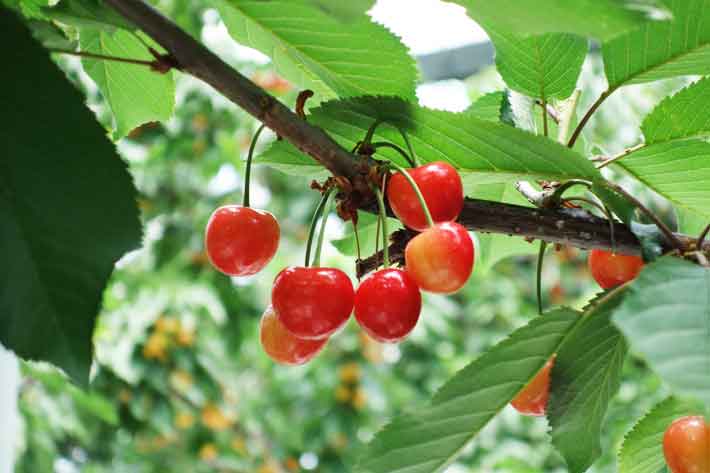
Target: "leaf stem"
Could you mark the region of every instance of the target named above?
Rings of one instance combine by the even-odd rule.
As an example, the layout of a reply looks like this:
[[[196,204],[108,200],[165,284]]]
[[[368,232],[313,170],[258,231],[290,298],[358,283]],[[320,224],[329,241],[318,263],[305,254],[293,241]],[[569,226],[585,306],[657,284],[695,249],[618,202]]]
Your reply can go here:
[[[578,124],[573,133],[567,145],[570,149],[574,146],[582,131],[592,116],[599,107],[616,89],[616,87],[612,87],[603,92],[600,96],[592,105]]]
[[[329,191],[328,194],[321,218],[321,224],[314,258],[312,266],[316,267],[320,267],[320,260],[321,256],[322,248],[324,241],[327,220],[332,206],[332,198],[335,194]]]
[[[543,97],[541,101],[542,112],[543,128],[543,133],[545,137],[549,137],[548,115],[547,106],[547,102],[545,97]]]
[[[70,55],[91,59],[102,60],[125,63],[151,67],[149,68],[154,68],[156,64],[156,60],[143,60],[118,57],[82,51],[74,51],[69,49],[57,48],[48,48],[49,52]]]
[[[404,157],[411,167],[415,167],[416,165],[411,156],[399,146],[393,143],[387,142],[375,142],[371,144],[375,150],[378,148],[385,147],[390,148],[395,150]]]
[[[322,196],[320,201],[313,214],[311,222],[309,228],[308,240],[307,240],[304,266],[309,267],[310,256],[312,244],[318,219],[322,213],[326,202],[332,190],[327,190]]]
[[[250,207],[250,188],[251,170],[253,155],[257,141],[265,126],[264,124],[261,124],[253,136],[250,145],[248,152],[245,170],[245,174],[243,198],[243,207]]]
[[[405,177],[410,185],[414,191],[421,206],[425,215],[425,218],[429,227],[434,227],[434,222],[424,198],[418,186],[414,180],[407,171],[395,163],[389,162],[390,166],[394,167],[397,171]]]
[[[543,315],[542,294],[542,270],[545,252],[547,247],[547,242],[541,239],[540,243],[537,264],[537,278],[536,291],[537,295],[538,311],[539,315]]]
[[[647,145],[644,143],[640,143],[632,147],[626,149],[620,153],[604,161],[597,165],[597,169],[601,169],[639,150],[645,147]]]

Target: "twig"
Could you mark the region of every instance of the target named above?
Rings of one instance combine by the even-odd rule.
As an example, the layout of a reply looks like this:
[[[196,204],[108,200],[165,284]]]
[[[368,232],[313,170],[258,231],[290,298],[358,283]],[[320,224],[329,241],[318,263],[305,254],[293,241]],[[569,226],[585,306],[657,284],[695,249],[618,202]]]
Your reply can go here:
[[[118,62],[150,67],[152,69],[156,64],[156,60],[144,60],[111,56],[83,51],[76,51],[68,49],[58,48],[47,48],[50,52],[54,53],[70,55],[92,59],[101,60],[105,60],[114,62]]]
[[[601,94],[597,100],[590,108],[586,113],[577,126],[574,131],[567,145],[567,146],[571,148],[574,146],[582,131],[591,117],[594,113],[599,107],[617,88],[610,88]]]
[[[646,146],[645,143],[640,143],[624,150],[620,153],[614,156],[603,161],[595,167],[599,169],[603,168],[641,149]]]

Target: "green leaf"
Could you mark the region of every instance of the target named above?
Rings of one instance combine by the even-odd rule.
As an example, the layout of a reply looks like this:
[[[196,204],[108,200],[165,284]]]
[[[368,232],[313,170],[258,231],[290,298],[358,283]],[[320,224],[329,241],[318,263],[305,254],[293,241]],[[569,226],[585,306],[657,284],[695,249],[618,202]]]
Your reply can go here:
[[[93,28],[109,32],[114,32],[116,28],[120,28],[128,30],[132,30],[136,28],[115,11],[105,6],[96,0],[64,0],[52,7],[44,7],[40,10],[49,18],[79,28]]]
[[[502,121],[506,97],[505,92],[501,91],[496,92],[491,92],[480,97],[463,112],[464,113],[481,120],[486,120],[496,122]]]
[[[375,2],[374,0],[350,0],[341,2],[339,1],[334,2],[327,0],[309,0],[309,3],[323,12],[342,21],[353,21],[364,15],[366,12],[372,8]]]
[[[114,138],[122,138],[136,127],[147,122],[168,120],[172,116],[175,99],[175,84],[172,72],[162,74],[152,71],[147,66],[84,58],[82,62],[85,71],[97,84],[113,113],[115,124]],[[83,51],[112,56],[144,60],[154,59],[145,46],[130,32],[123,30],[117,30],[113,33],[83,28],[80,33],[80,44]]]
[[[358,235],[360,243],[361,254],[364,258],[375,253],[376,239],[377,216],[366,212],[359,212],[358,223]],[[356,238],[352,228],[352,224],[348,222],[345,235],[341,238],[330,241],[338,250],[341,253],[347,256],[357,256]],[[398,219],[388,218],[388,230],[391,233],[403,227]],[[380,241],[377,247],[382,248],[382,242]]]
[[[668,141],[673,139],[706,136],[710,133],[710,78],[700,80],[672,96],[668,97],[659,104],[644,120],[642,127],[646,143],[651,144]]]
[[[553,98],[562,99],[569,97],[574,90],[588,49],[587,41],[582,37],[571,34],[548,34],[539,36],[525,37],[498,31],[493,28],[486,28],[495,46],[497,69],[506,83],[511,89],[529,96],[549,100]]]
[[[323,128],[346,149],[352,149],[356,142],[362,139],[373,122],[378,119],[387,122],[378,128],[373,141],[389,141],[406,148],[404,141],[396,126],[406,131],[421,162],[446,161],[459,169],[465,182],[472,183],[510,182],[519,179],[535,179],[562,180],[572,178],[595,180],[600,176],[591,162],[569,149],[552,141],[506,125],[476,118],[467,113],[454,113],[428,109],[393,98],[370,97],[327,102],[314,109],[308,118],[309,122]],[[287,158],[283,148],[291,146],[284,143],[265,152],[262,163],[279,159],[281,166]],[[405,165],[403,158],[392,150],[383,148],[375,156]],[[300,161],[292,160],[293,165],[312,164],[312,159],[303,157]],[[273,149],[279,152],[278,157],[272,157]],[[299,152],[292,147],[291,157]]]
[[[645,147],[625,157],[618,162],[622,167],[635,177],[677,205],[710,218],[710,146],[707,142],[696,140],[687,140],[662,143]]]
[[[343,23],[311,6],[307,0],[272,1],[236,0],[219,0],[215,3],[232,37],[239,42],[256,49],[271,57],[278,72],[301,88],[312,89],[324,98],[344,97],[371,94],[395,95],[414,99],[417,74],[415,63],[399,40],[384,27],[365,18],[352,23]]]
[[[710,407],[710,317],[710,270],[675,257],[667,256],[647,265],[631,285],[626,299],[613,317],[613,321],[622,331],[631,345],[631,350],[646,360],[651,368],[679,395],[696,397]]]
[[[627,351],[626,341],[610,319],[613,312],[619,305],[625,295],[623,291],[600,294],[584,312],[583,320],[565,340],[557,355],[552,373],[552,387],[548,404],[547,413],[551,428],[552,442],[565,459],[571,473],[583,473],[601,454],[600,438],[602,426],[611,399],[619,388],[622,368]]]
[[[678,222],[678,230],[679,232],[691,235],[699,236],[708,224],[710,224],[710,219],[699,214],[682,208],[677,208],[676,210]]]
[[[13,44],[4,54],[13,67],[5,69],[5,85],[0,92],[2,105],[13,112],[0,116],[0,219],[0,259],[3,265],[0,281],[0,342],[23,358],[49,361],[62,368],[78,383],[87,385],[92,356],[92,335],[104,288],[118,258],[140,244],[141,231],[135,199],[136,192],[126,168],[93,115],[83,104],[84,98],[68,82],[17,18],[6,10],[0,9],[0,36],[4,44]]]
[[[607,40],[622,33],[640,27],[646,20],[646,14],[642,11],[634,8],[640,2],[627,0],[578,0],[574,2],[563,0],[452,0],[452,2],[465,7],[470,17],[482,24],[494,26],[497,30],[511,32],[525,36],[538,34],[559,32],[572,33],[601,40]]]
[[[303,153],[286,141],[280,140],[272,142],[266,150],[254,159],[254,164],[264,164],[276,170],[286,174],[301,177],[309,177],[313,179],[318,180],[325,178],[329,175],[327,170],[311,157]]]
[[[665,462],[662,445],[664,432],[672,422],[681,417],[692,415],[704,415],[703,409],[697,403],[670,397],[655,406],[648,414],[638,421],[631,431],[626,435],[619,454],[619,473],[657,473],[665,468]]]
[[[702,75],[710,73],[710,13],[705,0],[667,0],[673,14],[673,21],[655,22],[649,23],[638,29],[603,44],[602,51],[609,87],[613,89],[623,85],[641,83],[685,75]]]
[[[515,331],[505,340],[497,344],[458,373],[441,388],[429,405],[398,417],[378,433],[362,454],[356,471],[364,473],[390,473],[394,472],[421,473],[439,472],[456,459],[462,449],[535,375],[559,347],[566,335],[580,320],[578,313],[569,309],[560,309],[534,319],[527,325]]]

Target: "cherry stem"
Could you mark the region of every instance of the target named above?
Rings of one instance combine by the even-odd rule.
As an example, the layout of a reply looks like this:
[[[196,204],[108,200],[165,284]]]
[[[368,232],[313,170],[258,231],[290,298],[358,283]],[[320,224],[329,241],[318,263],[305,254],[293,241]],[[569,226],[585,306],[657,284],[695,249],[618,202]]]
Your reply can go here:
[[[377,198],[379,209],[379,218],[382,223],[382,230],[383,252],[383,264],[384,268],[388,268],[390,266],[388,237],[389,236],[387,219],[385,206],[383,196],[383,192],[379,188],[375,188],[375,193]]]
[[[320,260],[321,256],[322,248],[324,241],[327,220],[332,206],[332,198],[334,194],[329,191],[326,199],[325,200],[325,204],[321,218],[321,224],[319,234],[312,266],[316,267],[320,267]]]
[[[537,295],[538,311],[539,315],[543,315],[542,294],[542,272],[544,257],[547,246],[547,242],[541,239],[539,250],[537,264],[537,282],[536,287]]]
[[[309,231],[308,238],[306,246],[305,263],[305,267],[309,267],[310,256],[312,244],[318,219],[322,213],[326,202],[329,196],[331,191],[327,190],[323,195],[320,201],[313,214],[311,222],[309,227]]]
[[[405,131],[400,128],[398,128],[398,130],[403,138],[404,140],[410,155],[412,158],[413,162],[412,167],[416,167],[419,163],[418,159],[411,143],[408,136]]]
[[[397,145],[389,142],[375,142],[371,144],[374,149],[385,147],[390,148],[395,150],[404,157],[411,167],[416,167],[416,164],[410,154],[409,154]]]
[[[155,60],[143,60],[128,58],[124,58],[81,51],[74,51],[69,49],[57,48],[48,48],[49,51],[53,53],[65,54],[92,59],[100,60],[104,60],[131,64],[151,67],[151,68],[155,66],[156,62]]]
[[[355,239],[356,249],[357,261],[361,261],[361,250],[359,236],[358,230],[357,223],[355,223],[355,219],[352,219],[351,222],[353,227],[353,231]]]
[[[365,145],[370,145],[375,132],[377,128],[382,122],[378,119],[370,126],[367,132],[365,137],[360,144],[360,146]]]
[[[389,164],[405,177],[410,185],[414,191],[417,197],[425,215],[425,218],[429,227],[433,227],[435,225],[427,205],[423,196],[418,186],[414,180],[405,169],[395,163],[390,162]]]
[[[578,124],[573,133],[567,144],[568,148],[572,148],[581,134],[584,128],[592,116],[603,102],[616,90],[616,87],[612,87],[607,90],[600,95],[596,102],[594,102],[590,108],[585,114]]]
[[[243,207],[250,207],[250,186],[251,170],[252,160],[256,144],[259,137],[266,126],[262,124],[257,130],[253,136],[250,145],[247,157],[245,175],[245,181],[243,197]]]

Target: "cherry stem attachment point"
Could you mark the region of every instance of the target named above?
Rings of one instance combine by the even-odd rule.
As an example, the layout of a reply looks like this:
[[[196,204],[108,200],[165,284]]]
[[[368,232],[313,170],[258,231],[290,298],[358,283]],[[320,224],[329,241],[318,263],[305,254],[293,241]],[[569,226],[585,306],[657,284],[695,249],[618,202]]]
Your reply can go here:
[[[406,178],[408,182],[414,191],[424,212],[425,218],[429,227],[434,227],[434,222],[431,215],[425,200],[418,186],[414,180],[405,169],[398,165],[394,163],[390,162],[389,165],[395,169]]]
[[[309,268],[311,249],[316,227],[319,218],[323,212],[326,202],[332,190],[328,190],[323,194],[321,199],[313,214],[311,222],[309,228],[308,241],[307,239],[305,258],[304,266]]]
[[[246,163],[245,172],[245,180],[243,196],[243,207],[250,207],[250,190],[251,168],[254,150],[258,139],[265,127],[265,125],[261,124],[253,136],[250,145],[248,152]]]
[[[313,261],[312,266],[316,267],[320,267],[320,260],[321,256],[322,248],[324,241],[327,220],[331,209],[332,205],[333,198],[335,194],[329,191],[325,200],[325,204],[321,218],[321,222],[317,244]]]
[[[372,146],[376,151],[376,149],[384,147],[393,149],[403,156],[406,161],[408,162],[411,167],[416,167],[416,164],[411,155],[409,154],[397,145],[389,142],[372,142]]]
[[[383,264],[385,268],[389,267],[390,263],[389,256],[389,248],[388,239],[389,235],[386,211],[384,202],[383,193],[379,188],[375,188],[375,193],[377,198],[379,209],[379,218],[382,223],[382,230],[383,252]]]

